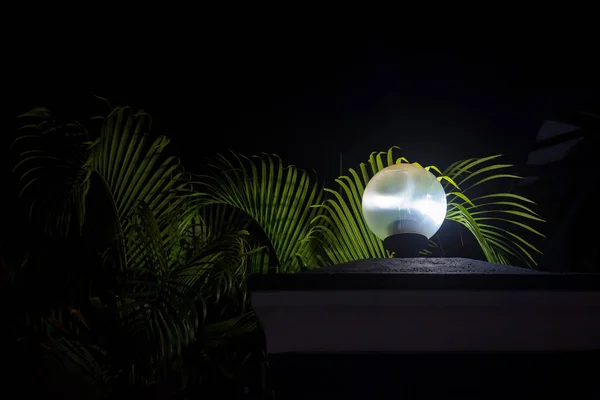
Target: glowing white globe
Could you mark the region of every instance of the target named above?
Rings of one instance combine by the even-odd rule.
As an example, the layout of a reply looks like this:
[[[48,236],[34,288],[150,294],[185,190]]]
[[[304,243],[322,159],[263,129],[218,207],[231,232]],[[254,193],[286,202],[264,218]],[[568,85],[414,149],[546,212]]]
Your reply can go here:
[[[395,234],[410,233],[423,235],[429,239],[437,232],[445,219],[447,208],[446,195],[442,186],[433,174],[421,167],[407,163],[388,166],[379,172],[370,180],[365,189],[362,200],[362,209],[364,217],[369,228],[377,237],[383,240]]]

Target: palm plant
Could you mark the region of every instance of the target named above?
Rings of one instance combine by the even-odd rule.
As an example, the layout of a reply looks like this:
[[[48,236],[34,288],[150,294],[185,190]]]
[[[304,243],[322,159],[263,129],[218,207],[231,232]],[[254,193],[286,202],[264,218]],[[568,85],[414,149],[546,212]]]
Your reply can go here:
[[[362,215],[362,194],[371,177],[385,167],[395,163],[408,162],[407,158],[395,156],[396,146],[386,152],[372,153],[367,163],[362,163],[358,170],[352,169],[337,179],[338,189],[320,188],[307,173],[292,166],[286,166],[276,156],[264,155],[249,158],[233,154],[231,160],[219,155],[211,166],[213,173],[199,177],[207,197],[202,200],[217,207],[211,213],[213,222],[250,230],[253,226],[255,246],[266,246],[271,252],[257,252],[249,262],[253,272],[265,272],[269,269],[280,272],[295,272],[301,269],[341,263],[367,258],[384,258],[390,256],[379,239],[369,230]],[[512,165],[493,163],[499,156],[461,160],[442,171],[435,166],[424,167],[436,175],[446,192],[448,205],[446,219],[463,227],[472,234],[489,262],[516,265],[536,266],[535,253],[541,253],[515,227],[537,236],[544,237],[530,223],[544,221],[531,209],[533,202],[514,193],[495,192],[472,196],[483,184],[503,180],[514,180],[520,177],[506,172]],[[430,239],[429,248],[422,251],[422,255],[431,255],[439,243]]]
[[[247,273],[287,272],[362,259],[388,257],[381,241],[369,231],[362,216],[361,199],[365,186],[373,175],[388,165],[409,161],[394,154],[395,149],[370,155],[370,160],[336,179],[339,189],[322,188],[310,173],[285,164],[274,155],[216,157],[205,174],[194,179],[183,171],[176,158],[162,155],[169,139],[149,136],[151,120],[145,112],[117,106],[89,129],[78,123],[61,123],[45,108],[34,109],[22,116],[28,120],[12,147],[18,150],[19,195],[28,206],[30,219],[40,221],[54,242],[45,248],[71,249],[73,256],[66,257],[64,250],[52,259],[32,250],[26,280],[39,273],[56,284],[62,282],[61,290],[49,290],[47,306],[39,309],[32,320],[51,322],[58,332],[71,332],[47,343],[69,356],[71,361],[98,375],[97,382],[107,382],[116,370],[130,382],[154,382],[178,368],[198,372],[188,361],[203,359],[202,351],[210,344],[228,340],[235,328],[252,329],[254,321],[248,311],[244,279]],[[436,175],[446,191],[448,202],[447,219],[469,230],[490,263],[535,265],[536,248],[512,227],[543,236],[528,223],[542,221],[526,198],[512,193],[471,194],[488,182],[519,177],[505,172],[511,165],[494,163],[498,156],[460,161],[442,171],[434,166],[424,167]],[[47,318],[55,309],[74,311],[80,324],[66,326],[64,320]],[[89,358],[100,354],[115,370],[98,369]],[[59,268],[42,268],[59,255],[69,259]],[[52,336],[45,328],[37,331],[44,337]],[[94,334],[83,334],[81,324]],[[98,346],[106,352],[91,351]]]
[[[531,252],[541,252],[519,234],[512,232],[510,226],[522,228],[538,236],[544,236],[529,225],[527,221],[544,222],[531,208],[532,201],[513,193],[490,193],[471,198],[467,195],[480,185],[502,179],[519,179],[518,176],[505,172],[512,165],[504,164],[489,164],[501,156],[482,157],[456,162],[443,171],[433,165],[424,168],[436,175],[446,192],[448,206],[446,220],[459,224],[464,227],[474,236],[488,261],[495,263],[533,266],[537,264]],[[396,157],[394,152],[398,147],[392,147],[386,152],[372,153],[367,163],[361,163],[358,171],[349,168],[347,175],[342,175],[336,180],[340,188],[336,190],[328,188],[324,189],[328,196],[323,203],[315,206],[325,211],[313,220],[314,226],[313,237],[323,243],[328,263],[334,264],[367,258],[383,258],[389,256],[382,243],[368,228],[362,215],[361,204],[363,192],[371,177],[387,166],[408,161],[405,157]],[[430,247],[437,247],[435,241],[430,241]],[[422,255],[430,254],[431,250],[423,250]]]
[[[218,235],[205,235],[204,222],[196,219],[200,196],[175,157],[163,157],[163,151],[169,140],[165,137],[152,138],[148,133],[152,120],[142,111],[136,112],[126,107],[115,107],[104,117],[95,118],[99,125],[89,129],[78,123],[62,123],[46,108],[36,108],[21,116],[28,120],[12,147],[18,151],[18,162],[14,170],[19,176],[19,195],[29,206],[30,219],[42,221],[46,232],[78,245],[74,250],[84,253],[80,263],[65,270],[54,267],[51,275],[68,277],[77,284],[77,294],[66,293],[50,306],[61,309],[67,306],[83,312],[90,319],[97,321],[95,339],[99,340],[129,381],[153,382],[167,375],[186,347],[211,338],[204,334],[207,316],[231,330],[242,316],[246,322],[243,328],[252,329],[252,321],[248,319],[244,284],[246,254],[250,249],[247,239],[248,233],[242,230],[228,230]],[[226,301],[229,313],[213,317],[214,305]],[[49,270],[51,260],[38,260],[37,266],[44,264]],[[75,360],[78,353],[70,349],[69,353]]]
[[[220,155],[210,164],[211,172],[198,178],[206,195],[205,204],[220,205],[227,208],[230,213],[242,212],[234,215],[240,226],[252,232],[257,242],[256,247],[266,246],[268,252],[255,252],[250,261],[251,272],[264,272],[268,271],[293,272],[303,268],[313,268],[320,265],[319,253],[312,244],[310,222],[320,214],[320,210],[313,207],[321,202],[323,193],[315,179],[307,172],[292,166],[287,166],[276,156],[264,154],[250,158],[232,154],[232,160]],[[230,218],[235,214],[230,214],[224,218]],[[220,218],[219,223],[225,221]]]

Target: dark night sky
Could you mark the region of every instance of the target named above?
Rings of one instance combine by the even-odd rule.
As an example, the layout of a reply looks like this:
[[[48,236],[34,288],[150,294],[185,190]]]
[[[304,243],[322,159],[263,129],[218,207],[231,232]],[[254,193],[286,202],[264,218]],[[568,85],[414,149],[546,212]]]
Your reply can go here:
[[[338,172],[340,151],[346,168],[367,160],[370,152],[386,150],[393,145],[402,147],[408,159],[444,167],[455,160],[501,153],[511,154],[509,160],[522,165],[544,119],[583,108],[599,114],[600,67],[593,35],[579,30],[529,27],[527,33],[499,30],[487,38],[481,31],[466,29],[463,38],[444,31],[426,30],[432,38],[419,31],[318,30],[307,24],[279,31],[263,25],[239,26],[233,23],[218,30],[173,29],[152,27],[127,34],[98,27],[102,33],[93,39],[71,32],[60,39],[47,33],[9,46],[4,97],[10,100],[4,109],[6,128],[2,140],[7,143],[14,131],[16,115],[41,104],[82,119],[105,111],[91,94],[104,96],[116,104],[145,108],[154,118],[154,131],[172,137],[171,152],[180,156],[186,169],[198,173],[206,157],[231,149],[249,155],[268,151],[282,156],[285,161],[307,169],[314,169],[329,185]]]
[[[53,62],[39,63],[40,54],[14,58],[16,98],[11,107],[12,116],[30,107],[44,104],[75,111],[82,115],[93,113],[88,101],[92,92],[118,103],[142,107],[154,117],[156,131],[173,137],[173,151],[181,155],[187,169],[197,169],[203,158],[228,148],[248,154],[270,151],[303,168],[313,168],[328,181],[338,171],[340,151],[344,154],[344,166],[353,166],[366,159],[371,151],[385,150],[394,144],[402,147],[408,159],[443,166],[457,159],[503,152],[517,153],[532,143],[543,119],[552,117],[557,111],[575,109],[594,103],[598,82],[593,52],[581,41],[529,40],[506,42],[437,42],[427,45],[412,43],[400,34],[329,34],[298,32],[292,35],[247,30],[230,38],[208,38],[196,43],[175,33],[158,43],[147,39],[145,44],[111,45],[78,54],[78,48],[64,42],[59,49],[46,49]]]

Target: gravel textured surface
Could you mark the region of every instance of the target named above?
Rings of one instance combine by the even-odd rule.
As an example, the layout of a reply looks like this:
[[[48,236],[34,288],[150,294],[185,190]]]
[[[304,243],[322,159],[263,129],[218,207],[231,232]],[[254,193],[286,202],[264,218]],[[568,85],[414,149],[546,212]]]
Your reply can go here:
[[[544,274],[544,272],[523,268],[493,264],[482,261],[463,258],[391,258],[389,259],[366,259],[343,264],[325,267],[319,269],[303,272],[306,274],[336,274],[341,273],[345,274],[352,273],[381,273],[424,274],[428,273],[435,274]]]

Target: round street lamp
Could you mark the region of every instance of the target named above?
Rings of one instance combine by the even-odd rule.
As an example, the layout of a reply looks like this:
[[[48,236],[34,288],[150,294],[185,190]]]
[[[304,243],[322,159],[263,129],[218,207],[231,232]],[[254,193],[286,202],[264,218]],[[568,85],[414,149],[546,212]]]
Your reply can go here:
[[[384,247],[389,251],[395,253],[395,257],[414,257],[427,245],[427,241],[437,232],[445,219],[447,205],[445,192],[441,184],[433,174],[419,166],[411,164],[396,164],[387,167],[380,171],[370,180],[365,189],[362,200],[362,211],[368,227],[375,235],[384,241]]]

